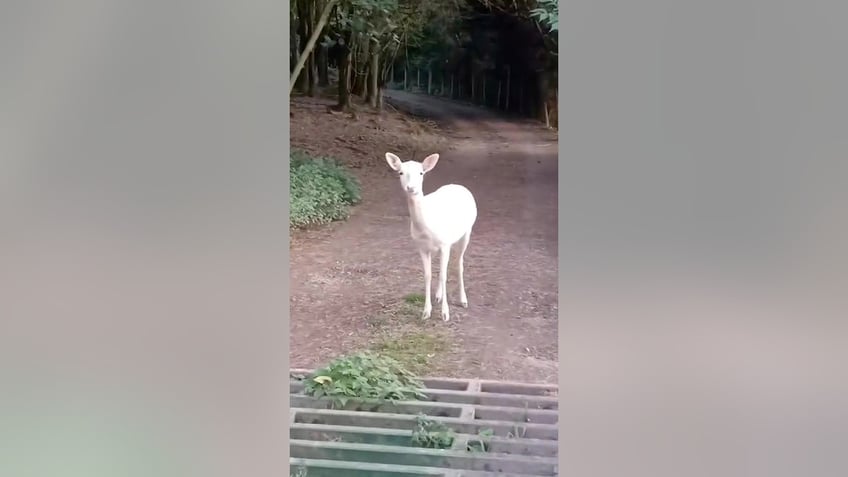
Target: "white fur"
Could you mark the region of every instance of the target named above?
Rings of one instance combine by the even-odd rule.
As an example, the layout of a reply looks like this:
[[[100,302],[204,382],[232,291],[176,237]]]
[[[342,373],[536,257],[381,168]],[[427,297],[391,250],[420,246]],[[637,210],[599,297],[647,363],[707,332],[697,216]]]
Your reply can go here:
[[[440,271],[438,287],[436,293],[436,301],[441,303],[441,313],[444,321],[448,321],[450,317],[446,289],[447,269],[452,245],[456,245],[458,250],[458,274],[461,306],[467,307],[468,303],[464,285],[463,268],[463,259],[477,215],[476,201],[470,191],[463,186],[455,184],[446,185],[425,196],[422,189],[424,175],[434,168],[439,158],[439,154],[433,154],[424,159],[421,163],[414,161],[403,162],[394,154],[386,152],[386,159],[390,167],[398,172],[402,188],[406,194],[410,217],[410,230],[413,241],[421,256],[425,278],[425,300],[422,318],[429,318],[432,310],[430,294],[432,274],[432,253],[440,251]]]

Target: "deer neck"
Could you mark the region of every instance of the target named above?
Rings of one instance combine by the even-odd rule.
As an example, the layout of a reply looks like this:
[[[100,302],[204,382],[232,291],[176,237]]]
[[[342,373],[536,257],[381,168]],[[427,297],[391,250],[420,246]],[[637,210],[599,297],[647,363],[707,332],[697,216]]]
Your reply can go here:
[[[407,195],[407,200],[410,218],[413,226],[417,229],[426,229],[423,212],[424,204],[424,198],[423,193],[411,196]]]

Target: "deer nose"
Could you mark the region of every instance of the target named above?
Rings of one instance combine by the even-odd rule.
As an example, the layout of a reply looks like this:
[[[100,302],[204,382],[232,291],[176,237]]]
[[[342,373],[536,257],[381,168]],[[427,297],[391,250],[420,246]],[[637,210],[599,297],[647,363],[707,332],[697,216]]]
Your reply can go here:
[[[407,192],[411,193],[415,192],[415,188],[412,186],[407,186],[406,188]]]

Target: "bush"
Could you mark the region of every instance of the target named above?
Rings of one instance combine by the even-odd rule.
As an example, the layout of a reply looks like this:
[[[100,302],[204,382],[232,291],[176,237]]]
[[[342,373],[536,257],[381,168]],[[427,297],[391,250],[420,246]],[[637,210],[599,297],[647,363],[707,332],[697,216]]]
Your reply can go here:
[[[321,369],[315,371],[305,383],[304,394],[315,397],[326,397],[343,407],[350,399],[369,400],[413,400],[426,398],[422,391],[423,383],[398,362],[390,357],[366,352],[337,358]]]
[[[295,227],[303,227],[308,225],[321,224],[349,218],[349,205],[358,203],[361,199],[359,184],[353,176],[331,158],[325,157],[311,157],[303,151],[293,150],[290,156],[290,226]]]

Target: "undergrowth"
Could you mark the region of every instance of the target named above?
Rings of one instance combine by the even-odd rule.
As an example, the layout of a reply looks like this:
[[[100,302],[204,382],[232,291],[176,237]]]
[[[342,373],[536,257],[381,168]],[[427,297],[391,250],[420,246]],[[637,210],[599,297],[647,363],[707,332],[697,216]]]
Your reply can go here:
[[[425,399],[426,395],[422,392],[423,384],[419,379],[393,358],[368,352],[337,358],[323,368],[316,371],[304,383],[304,393],[314,397],[326,397],[331,399],[335,405],[344,406],[351,400],[389,400],[387,401]]]
[[[296,228],[346,219],[349,217],[349,206],[361,202],[361,192],[359,183],[347,170],[328,157],[313,157],[300,150],[292,150],[290,156],[290,226]]]
[[[478,432],[476,437],[466,441],[466,450],[469,452],[489,452],[491,444],[490,445],[490,440],[494,435],[493,429],[483,429]]]
[[[413,431],[412,436],[412,441],[413,445],[426,448],[443,449],[447,449],[451,447],[455,438],[455,432],[442,423],[434,420],[423,414],[419,414],[416,418],[416,427]]]

